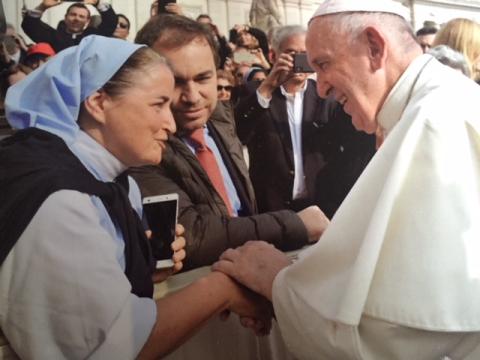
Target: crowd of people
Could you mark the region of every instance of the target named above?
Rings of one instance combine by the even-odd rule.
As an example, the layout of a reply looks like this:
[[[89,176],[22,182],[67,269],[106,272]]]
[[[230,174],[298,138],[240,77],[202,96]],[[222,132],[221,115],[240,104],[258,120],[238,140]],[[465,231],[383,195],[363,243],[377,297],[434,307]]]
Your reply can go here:
[[[404,7],[393,0],[325,0],[305,27],[292,25],[278,27],[267,33],[246,25],[236,25],[226,39],[206,13],[191,20],[177,3],[152,2],[150,19],[129,42],[130,19],[98,0],[71,3],[56,29],[41,20],[42,14],[63,1],[43,0],[36,8],[25,11],[21,29],[36,43],[29,45],[11,26],[1,39],[2,100],[12,135],[0,141],[0,296],[0,326],[14,351],[22,358],[160,358],[180,346],[211,317],[229,312],[238,313],[242,325],[261,335],[268,334],[274,313],[285,342],[298,359],[472,358],[480,357],[480,280],[478,247],[480,203],[480,120],[475,100],[480,97],[480,25],[468,19],[455,19],[438,28],[430,22],[414,34]],[[142,209],[143,197],[178,193],[178,221],[170,269],[156,269],[150,243],[151,234]],[[209,265],[213,271],[181,290],[154,301],[154,284],[177,272]],[[294,263],[283,252],[308,246]],[[95,22],[90,7],[98,11]]]

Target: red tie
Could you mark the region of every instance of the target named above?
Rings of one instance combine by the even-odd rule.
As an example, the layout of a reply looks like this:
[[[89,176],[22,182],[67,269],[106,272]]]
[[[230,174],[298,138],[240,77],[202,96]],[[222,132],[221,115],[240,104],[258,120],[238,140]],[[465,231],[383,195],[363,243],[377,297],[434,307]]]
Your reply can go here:
[[[222,175],[214,154],[210,148],[206,144],[204,134],[204,128],[193,130],[189,137],[194,145],[196,157],[207,174],[214,187],[223,200],[227,208],[229,215],[233,215],[232,207],[227,193]]]

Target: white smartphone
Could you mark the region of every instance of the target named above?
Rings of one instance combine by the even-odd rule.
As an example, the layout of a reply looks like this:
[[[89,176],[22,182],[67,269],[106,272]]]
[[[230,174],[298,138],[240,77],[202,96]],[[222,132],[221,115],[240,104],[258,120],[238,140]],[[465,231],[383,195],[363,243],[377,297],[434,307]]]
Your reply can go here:
[[[173,193],[169,194],[146,197],[143,200],[144,219],[146,220],[148,227],[152,232],[152,236],[150,240],[154,256],[157,261],[156,266],[157,269],[172,267],[174,264],[172,259],[173,253],[171,245],[175,238],[175,230],[177,222],[178,212],[178,194]]]

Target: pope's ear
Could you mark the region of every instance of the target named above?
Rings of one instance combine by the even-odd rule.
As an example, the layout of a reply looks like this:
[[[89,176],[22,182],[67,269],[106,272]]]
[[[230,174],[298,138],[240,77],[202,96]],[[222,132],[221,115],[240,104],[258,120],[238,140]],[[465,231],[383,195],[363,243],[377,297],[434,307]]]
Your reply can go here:
[[[374,27],[367,27],[364,31],[366,38],[368,46],[368,53],[372,69],[373,70],[377,70],[383,66],[386,59],[386,45],[384,36]]]
[[[105,111],[106,101],[108,101],[108,97],[105,92],[99,90],[88,96],[84,101],[84,108],[87,113],[96,121],[101,123],[105,123],[106,116],[105,115]]]

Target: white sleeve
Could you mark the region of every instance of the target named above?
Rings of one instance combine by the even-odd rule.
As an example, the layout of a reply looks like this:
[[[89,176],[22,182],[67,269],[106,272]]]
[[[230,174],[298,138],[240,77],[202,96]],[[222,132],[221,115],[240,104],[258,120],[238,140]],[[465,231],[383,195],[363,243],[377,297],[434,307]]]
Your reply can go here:
[[[23,233],[0,269],[0,320],[2,329],[14,350],[22,358],[37,358],[52,359],[57,358],[82,359],[95,354],[123,354],[119,358],[134,358],[143,346],[152,330],[156,317],[156,305],[152,299],[141,299],[130,293],[131,287],[116,257],[117,245],[112,237],[101,225],[97,208],[93,204],[90,196],[73,191],[63,190],[53,194],[44,202]]]
[[[267,98],[261,95],[259,91],[257,90],[256,92],[257,100],[260,106],[265,109],[269,108],[270,104],[271,98]]]
[[[376,319],[368,316],[362,316],[359,326],[353,326],[328,320],[309,306],[304,300],[289,287],[288,267],[277,275],[273,287],[273,305],[282,336],[290,351],[298,358],[315,360],[320,359],[345,359],[368,360],[401,359],[480,359],[480,332],[442,332],[417,329]]]

